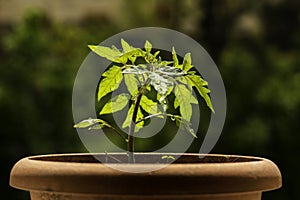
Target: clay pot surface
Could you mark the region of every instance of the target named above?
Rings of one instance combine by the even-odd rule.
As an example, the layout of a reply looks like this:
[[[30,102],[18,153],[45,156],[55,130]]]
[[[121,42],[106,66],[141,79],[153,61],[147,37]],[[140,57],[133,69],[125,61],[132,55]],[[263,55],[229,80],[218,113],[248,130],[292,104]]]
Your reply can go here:
[[[281,187],[281,175],[279,170],[273,162],[267,159],[254,157],[223,155],[213,155],[185,154],[172,163],[158,170],[141,173],[130,173],[117,170],[109,167],[105,164],[99,162],[96,158],[99,157],[105,158],[106,154],[62,154],[60,155],[49,155],[28,157],[23,159],[16,163],[11,172],[10,181],[10,185],[16,188],[29,191],[32,200],[77,200],[81,199],[92,200],[124,200],[151,199],[202,200],[260,200],[262,192],[272,190]],[[178,154],[160,154],[148,153],[150,154],[136,153],[137,164],[118,163],[116,160],[126,159],[126,155],[122,154],[115,154],[111,157],[115,158],[107,161],[112,165],[116,165],[134,170],[144,169],[151,166],[162,164],[162,155],[171,155],[178,158]]]

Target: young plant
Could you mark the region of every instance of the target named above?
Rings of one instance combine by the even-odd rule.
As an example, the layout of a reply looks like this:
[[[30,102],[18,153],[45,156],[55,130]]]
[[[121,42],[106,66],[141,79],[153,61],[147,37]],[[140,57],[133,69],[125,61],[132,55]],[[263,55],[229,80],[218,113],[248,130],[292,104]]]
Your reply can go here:
[[[187,53],[184,57],[182,63],[180,63],[174,47],[172,49],[172,60],[163,60],[160,56],[160,51],[152,50],[152,44],[148,41],[145,42],[144,49],[134,47],[128,44],[125,40],[121,39],[122,51],[114,46],[110,47],[89,45],[89,47],[93,52],[113,63],[103,74],[98,88],[97,99],[99,101],[105,96],[118,89],[122,81],[124,81],[128,91],[115,96],[104,105],[99,114],[100,118],[96,119],[88,118],[74,125],[75,128],[82,128],[97,129],[107,127],[111,128],[123,138],[127,142],[128,162],[134,162],[134,134],[138,132],[144,125],[145,120],[155,117],[169,117],[179,125],[181,124],[184,129],[194,137],[197,137],[191,126],[190,120],[192,115],[192,104],[198,104],[198,101],[192,92],[194,88],[201,95],[212,112],[214,111],[209,95],[208,83],[199,75],[198,76],[192,63],[191,54]],[[129,110],[121,128],[128,128],[127,139],[123,136],[124,134],[102,119],[101,116],[111,114],[122,110],[129,104]],[[179,114],[173,114],[168,112],[168,108],[172,103],[174,108],[179,110]],[[173,92],[175,96],[173,103],[168,99],[168,96]],[[149,93],[153,93],[153,89],[156,95],[155,99],[150,97]]]

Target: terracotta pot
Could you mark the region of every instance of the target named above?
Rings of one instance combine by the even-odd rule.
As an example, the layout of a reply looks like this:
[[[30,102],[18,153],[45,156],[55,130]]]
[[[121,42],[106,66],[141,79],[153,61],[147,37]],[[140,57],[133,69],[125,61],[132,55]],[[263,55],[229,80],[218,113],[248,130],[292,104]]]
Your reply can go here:
[[[16,163],[12,170],[10,178],[10,185],[17,188],[30,191],[31,200],[108,200],[151,199],[202,200],[260,200],[263,192],[279,188],[281,185],[281,175],[279,170],[275,164],[271,161],[263,158],[239,156],[213,155],[206,155],[202,158],[199,158],[199,154],[184,154],[175,162],[163,168],[156,171],[140,173],[129,173],[113,169],[99,162],[94,156],[106,157],[105,154],[65,154],[61,155],[53,155],[37,156],[25,158]],[[137,164],[114,164],[124,167],[138,170],[160,164],[154,164],[161,161],[161,154],[149,154],[136,154]],[[112,161],[126,158],[126,156],[119,154],[114,154]],[[176,157],[178,154],[166,154]]]

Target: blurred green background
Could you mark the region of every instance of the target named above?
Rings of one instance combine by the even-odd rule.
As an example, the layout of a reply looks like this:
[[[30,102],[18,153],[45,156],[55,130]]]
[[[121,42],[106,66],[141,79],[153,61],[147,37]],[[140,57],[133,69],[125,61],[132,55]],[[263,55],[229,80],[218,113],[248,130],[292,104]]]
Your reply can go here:
[[[176,0],[152,1],[117,0],[111,1],[89,0],[84,1],[74,0],[51,1],[37,0],[18,0],[6,1],[0,0],[0,82],[1,158],[0,164],[1,174],[0,190],[4,199],[29,199],[29,194],[9,187],[9,173],[14,163],[25,156],[39,154],[69,152],[86,152],[73,126],[71,103],[73,83],[80,64],[89,52],[87,44],[97,44],[115,34],[128,29],[147,26],[154,26],[170,28],[185,33],[203,45],[218,66],[224,81],[227,93],[228,107],[226,122],[222,135],[213,152],[218,153],[238,154],[259,156],[271,159],[280,167],[283,177],[283,189],[263,194],[263,200],[298,200],[297,182],[300,178],[299,144],[300,140],[299,128],[300,108],[300,0],[266,0],[262,1],[240,0],[190,0],[182,1]]]

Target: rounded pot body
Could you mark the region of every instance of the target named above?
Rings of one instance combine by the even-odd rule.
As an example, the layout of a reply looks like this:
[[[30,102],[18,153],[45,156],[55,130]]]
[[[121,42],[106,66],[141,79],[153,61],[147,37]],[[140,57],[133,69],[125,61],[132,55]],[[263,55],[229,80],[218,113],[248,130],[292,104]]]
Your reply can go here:
[[[135,200],[139,199],[154,200],[174,199],[181,200],[260,200],[263,192],[279,188],[281,185],[281,175],[279,170],[275,164],[271,161],[263,158],[225,155],[213,155],[185,154],[171,164],[165,165],[158,170],[153,171],[149,170],[153,165],[161,165],[160,160],[163,154],[136,154],[137,163],[131,164],[114,162],[109,164],[124,168],[130,168],[130,171],[145,171],[141,173],[130,173],[115,169],[110,167],[106,164],[100,163],[95,157],[101,156],[105,158],[106,154],[70,154],[37,156],[25,158],[16,163],[11,172],[10,185],[16,188],[29,191],[32,200],[77,200],[81,199],[92,200]],[[114,160],[119,160],[127,156],[123,154],[113,154]],[[173,154],[167,153],[167,155],[177,156],[177,154]]]

